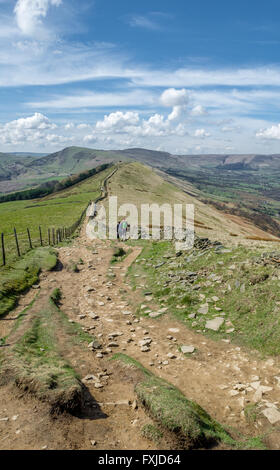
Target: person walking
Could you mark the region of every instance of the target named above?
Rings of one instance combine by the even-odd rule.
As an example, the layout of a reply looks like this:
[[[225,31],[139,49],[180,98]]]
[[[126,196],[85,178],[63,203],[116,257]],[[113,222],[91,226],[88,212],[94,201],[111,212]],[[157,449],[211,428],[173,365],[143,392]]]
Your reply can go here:
[[[117,226],[117,239],[120,239],[120,221],[118,221]]]
[[[126,239],[127,225],[128,227],[127,221],[124,219],[120,222],[118,231],[120,240],[123,241],[127,240]]]

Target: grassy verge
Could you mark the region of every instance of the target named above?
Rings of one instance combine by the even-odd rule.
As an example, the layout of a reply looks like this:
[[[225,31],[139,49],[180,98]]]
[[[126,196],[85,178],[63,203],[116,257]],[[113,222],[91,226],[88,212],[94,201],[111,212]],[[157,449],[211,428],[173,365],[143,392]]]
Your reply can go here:
[[[6,314],[15,307],[19,295],[23,293],[35,283],[38,281],[38,277],[41,270],[51,270],[56,266],[57,260],[57,255],[54,249],[48,247],[44,248],[38,248],[29,252],[23,257],[11,266],[1,270],[0,275],[0,317]]]
[[[260,352],[264,355],[278,355],[280,351],[280,325],[278,320],[280,312],[280,297],[279,290],[280,268],[280,253],[276,247],[265,254],[262,248],[235,247],[228,250],[218,250],[212,246],[205,249],[195,248],[176,257],[172,243],[164,241],[147,243],[138,259],[127,272],[135,289],[140,276],[141,282],[146,284],[144,290],[152,291],[154,302],[161,307],[167,307],[169,312],[185,323],[189,327],[208,335],[215,339],[228,338],[238,344],[247,346]],[[206,322],[220,316],[225,320],[217,332],[206,328]],[[202,314],[198,311],[205,303],[207,312]]]
[[[199,405],[195,402],[186,398],[179,389],[166,381],[156,376],[137,361],[130,357],[121,353],[117,353],[112,358],[136,370],[140,373],[140,378],[136,381],[135,390],[137,396],[155,422],[157,426],[147,425],[142,431],[145,437],[159,443],[165,432],[172,435],[180,448],[188,449],[193,448],[205,448],[222,443],[230,448],[237,449],[266,449],[262,440],[262,436],[250,437],[245,436],[233,429],[230,434],[228,430],[215,420]],[[232,435],[238,436],[233,438]]]
[[[19,331],[17,330],[13,347],[3,354],[2,365],[4,372],[3,376],[15,382],[18,387],[35,395],[39,399],[50,403],[52,413],[66,410],[71,411],[80,407],[82,400],[83,386],[77,374],[70,364],[61,353],[61,341],[63,341],[63,348],[72,348],[71,342],[79,343],[92,341],[93,337],[84,332],[79,325],[70,322],[57,305],[60,298],[59,290],[55,289],[50,298],[38,310],[32,312],[31,318],[22,325],[23,334],[19,336]]]
[[[59,305],[61,298],[62,293],[61,293],[60,289],[56,288],[52,293],[50,297],[50,302],[51,308],[55,310],[58,317],[61,325],[68,338],[66,338],[76,344],[89,343],[97,339],[91,335],[84,331],[79,323],[74,322],[70,322],[68,317],[61,309],[60,311]]]
[[[150,414],[162,428],[174,434],[184,448],[201,447],[206,447],[221,441],[232,444],[233,440],[222,426],[214,420],[196,403],[188,399],[175,387],[169,383],[157,377],[132,358],[123,354],[115,354],[114,359],[119,360],[135,368],[141,372],[142,378],[136,385],[135,390],[138,398],[144,405]]]

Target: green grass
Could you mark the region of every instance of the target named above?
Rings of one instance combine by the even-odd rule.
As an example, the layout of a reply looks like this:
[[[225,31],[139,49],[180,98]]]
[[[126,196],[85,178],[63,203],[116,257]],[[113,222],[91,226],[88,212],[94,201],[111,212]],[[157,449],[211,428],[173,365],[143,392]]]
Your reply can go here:
[[[18,296],[23,293],[35,283],[38,281],[40,270],[50,270],[54,268],[57,262],[57,254],[53,248],[46,247],[35,249],[29,252],[12,266],[7,267],[0,271],[0,317],[6,314],[16,306]]]
[[[142,379],[136,384],[135,389],[138,398],[144,405],[154,419],[165,429],[175,434],[179,440],[183,440],[183,446],[189,448],[193,447],[206,446],[221,441],[229,443],[234,443],[232,439],[223,427],[209,416],[196,402],[189,400],[174,386],[164,380],[157,377],[132,358],[123,354],[116,354],[113,358],[121,361],[139,370],[142,374]]]
[[[262,263],[261,258],[264,249],[239,246],[231,248],[230,253],[217,254],[214,248],[203,251],[195,248],[176,259],[173,245],[169,242],[147,242],[138,260],[130,268],[128,274],[135,289],[139,278],[134,277],[135,273],[143,277],[146,284],[143,290],[149,290],[153,292],[154,302],[161,307],[168,307],[168,312],[174,315],[189,327],[201,332],[215,339],[229,338],[236,343],[259,351],[264,355],[278,355],[280,351],[280,325],[279,321],[280,307],[280,299],[279,286],[280,270],[279,263]],[[225,321],[217,333],[205,328],[205,322],[222,314]],[[210,310],[205,315],[197,313],[200,305],[207,302]],[[187,276],[189,271],[196,273],[193,283]],[[213,274],[220,277],[220,282],[213,281],[208,277]],[[164,265],[156,269],[153,267],[164,260]],[[188,315],[196,313],[196,318],[190,319]],[[213,296],[219,297],[219,301],[212,301]],[[166,255],[170,255],[169,259],[162,257]],[[229,269],[234,264],[235,269]]]
[[[71,410],[81,405],[82,385],[77,374],[71,365],[65,358],[63,354],[64,348],[72,350],[71,344],[78,344],[92,341],[94,338],[83,331],[80,325],[69,322],[68,317],[58,308],[57,303],[61,297],[59,289],[55,289],[49,299],[37,310],[33,309],[29,318],[21,325],[22,333],[17,329],[15,333],[15,345],[2,355],[2,365],[5,375],[14,381],[16,385],[33,394],[39,399],[48,402],[51,406],[52,411]]]
[[[73,322],[69,322],[68,316],[59,308],[59,304],[62,294],[60,289],[55,288],[50,297],[50,302],[51,308],[55,308],[57,314],[65,332],[67,333],[68,337],[73,343],[78,344],[86,343],[88,344],[97,339],[91,335],[84,331],[79,323]]]
[[[141,431],[143,437],[156,443],[158,445],[163,437],[163,433],[155,426],[151,424],[148,424],[144,425]]]
[[[111,260],[111,264],[116,264],[114,263],[122,262],[131,251],[131,249],[126,250],[121,247],[115,247],[114,250],[113,255]]]
[[[187,399],[178,388],[164,380],[156,376],[136,360],[122,353],[117,353],[110,359],[119,361],[126,365],[139,371],[140,375],[135,387],[135,391],[138,398],[159,427],[152,425],[148,425],[145,429],[146,437],[156,441],[159,437],[161,431],[166,431],[171,432],[183,448],[187,448],[208,447],[220,443],[220,442],[233,449],[264,449],[266,448],[263,442],[263,436],[248,437],[243,435],[234,429],[225,428],[215,420],[198,404],[192,400]]]
[[[249,404],[244,408],[244,412],[246,420],[250,423],[254,423],[256,422],[258,417],[260,414],[260,412],[258,404]]]
[[[0,204],[0,226],[5,238],[5,244],[7,255],[7,262],[14,259],[16,254],[16,247],[13,232],[14,227],[16,227],[18,234],[20,248],[23,253],[29,248],[27,233],[26,229],[29,228],[34,247],[39,245],[39,231],[38,227],[41,226],[44,244],[48,243],[48,228],[54,228],[69,227],[78,219],[90,200],[96,199],[100,193],[100,187],[105,177],[112,172],[112,168],[108,168],[94,176],[70,188],[40,199],[25,201],[16,201]]]

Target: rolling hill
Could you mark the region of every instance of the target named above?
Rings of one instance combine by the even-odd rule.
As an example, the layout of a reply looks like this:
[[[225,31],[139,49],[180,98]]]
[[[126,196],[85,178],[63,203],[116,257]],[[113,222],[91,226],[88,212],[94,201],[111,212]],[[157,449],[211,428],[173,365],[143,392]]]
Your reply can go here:
[[[174,202],[185,204],[194,204],[195,208],[195,228],[199,236],[217,239],[236,245],[242,240],[244,244],[250,239],[255,237],[259,239],[275,239],[275,237],[268,235],[265,231],[258,227],[251,221],[246,220],[246,218],[225,213],[199,200],[194,188],[190,185],[185,186],[179,181],[174,178],[168,180],[163,172],[156,172],[152,168],[137,162],[133,162],[120,166],[117,172],[113,175],[108,184],[108,191],[109,195],[118,197],[118,204],[132,203],[136,205],[140,214],[140,204],[149,204],[156,203],[160,205],[164,203],[174,204]]]

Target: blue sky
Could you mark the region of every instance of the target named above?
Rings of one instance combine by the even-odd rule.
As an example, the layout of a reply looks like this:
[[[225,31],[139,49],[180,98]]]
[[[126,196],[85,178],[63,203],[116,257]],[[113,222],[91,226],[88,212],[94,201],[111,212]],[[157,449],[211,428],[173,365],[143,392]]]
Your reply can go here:
[[[164,150],[176,153],[279,153],[280,127],[280,5],[278,0],[238,0],[231,2],[216,0],[173,0],[128,1],[123,0],[0,0],[0,151],[32,151],[51,152],[70,145],[88,146],[94,148],[112,148],[143,147]]]

